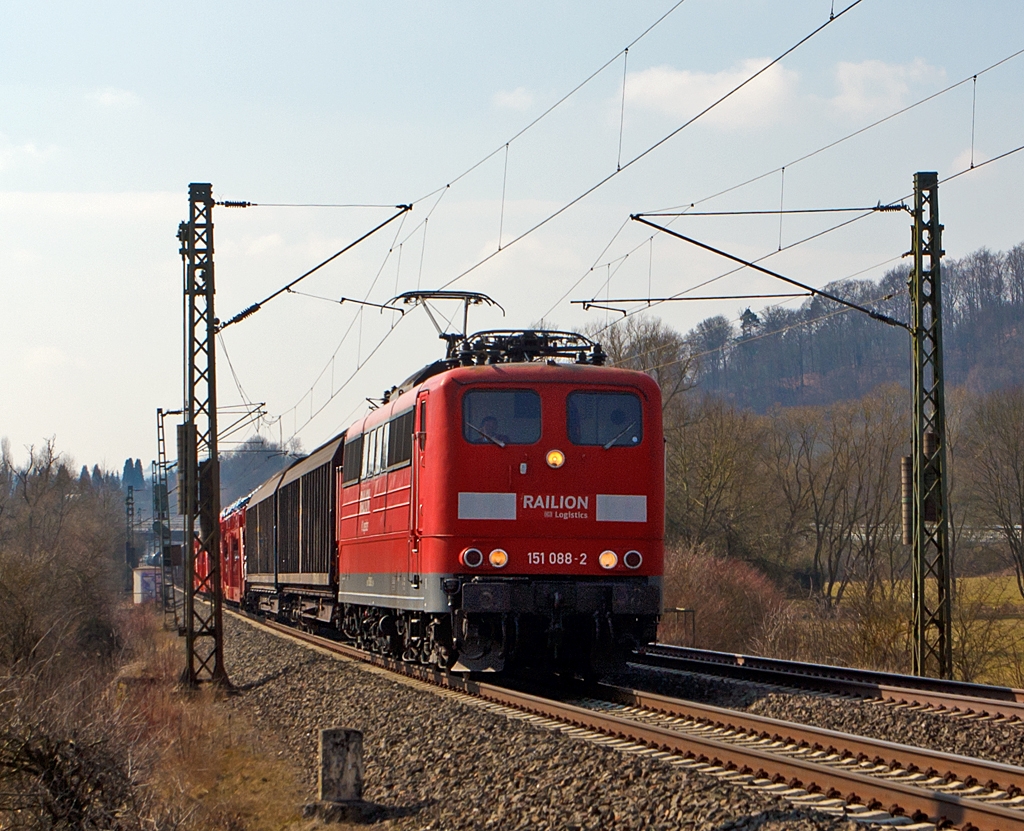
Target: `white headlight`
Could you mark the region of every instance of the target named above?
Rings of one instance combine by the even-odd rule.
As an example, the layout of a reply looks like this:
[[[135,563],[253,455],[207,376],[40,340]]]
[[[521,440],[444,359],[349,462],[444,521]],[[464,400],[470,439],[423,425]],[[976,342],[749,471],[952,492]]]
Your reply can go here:
[[[464,566],[471,568],[477,568],[483,563],[483,554],[478,548],[468,548],[460,554],[459,559]]]

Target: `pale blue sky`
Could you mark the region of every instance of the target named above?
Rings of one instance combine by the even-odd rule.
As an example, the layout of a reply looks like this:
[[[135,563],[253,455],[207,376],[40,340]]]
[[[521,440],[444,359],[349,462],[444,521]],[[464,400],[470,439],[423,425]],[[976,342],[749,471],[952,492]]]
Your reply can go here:
[[[119,468],[125,456],[153,458],[155,408],[180,405],[180,266],[174,234],[186,214],[188,182],[211,181],[217,198],[270,202],[398,203],[421,199],[485,157],[608,60],[673,6],[673,2],[512,3],[109,3],[4,4],[0,43],[0,280],[4,313],[0,331],[0,429],[18,454],[50,437],[79,461]],[[729,269],[723,263],[628,223],[629,213],[694,202],[782,165],[987,67],[1024,47],[1024,3],[864,0],[732,100],[682,132],[543,228],[514,244],[454,285],[492,294],[509,312],[471,318],[474,328],[524,326],[544,315],[566,328],[599,319],[567,304],[569,299],[672,294]],[[709,102],[828,19],[832,0],[687,0],[621,58],[525,135],[503,150],[443,193],[417,202],[398,234],[383,233],[300,286],[309,293],[386,300],[397,291],[440,286],[497,249],[499,227],[504,245],[673,130]],[[347,385],[342,384],[388,331],[392,318],[302,297],[283,297],[223,337],[244,393],[282,419],[264,430],[314,447],[357,415],[366,396],[376,396],[442,351],[425,317],[409,314]],[[915,170],[956,173],[970,164],[974,84],[970,83],[785,172],[786,207],[868,205],[909,194]],[[388,215],[379,209],[216,209],[218,314],[226,318],[298,275]],[[959,256],[984,245],[1002,250],[1024,240],[1024,152],[957,178],[939,190],[947,253]],[[885,214],[771,257],[771,267],[817,286],[861,271],[876,278],[910,243],[907,217]],[[979,77],[976,87],[975,163],[1024,144],[1024,60],[1023,55]],[[741,255],[759,257],[779,246],[778,219],[688,219],[684,230]],[[783,180],[777,173],[702,206],[709,209],[778,208]],[[714,313],[737,318],[742,302],[661,305],[656,313],[681,330]],[[740,274],[715,283],[720,294],[780,290],[760,278]],[[835,221],[786,218],[784,246]],[[240,395],[225,362],[221,370],[221,401],[232,404]]]

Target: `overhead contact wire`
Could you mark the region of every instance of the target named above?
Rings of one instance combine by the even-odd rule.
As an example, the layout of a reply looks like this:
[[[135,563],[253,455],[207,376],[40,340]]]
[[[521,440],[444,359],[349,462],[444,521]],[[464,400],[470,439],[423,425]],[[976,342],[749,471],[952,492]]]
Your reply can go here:
[[[802,239],[788,245],[783,250],[788,250],[852,224],[871,215],[877,211],[878,207],[871,209],[863,209],[865,212],[855,217],[810,235]],[[977,163],[949,176],[939,180],[938,184],[945,184],[975,170],[987,165],[1006,158],[1024,150],[1024,145],[1021,145],[983,162]],[[672,296],[669,300],[678,298],[687,293],[699,289],[730,275],[736,273],[747,266],[742,264],[739,267],[732,269],[707,280],[690,287]],[[650,307],[652,305],[658,305],[662,302],[666,302],[659,299],[657,300],[652,300],[643,307],[625,313],[626,318]],[[897,207],[897,203],[904,202],[912,196],[912,194],[905,194],[887,206],[880,206],[884,209],[891,209]],[[756,268],[760,268],[756,264],[775,255],[778,251],[773,251],[749,263]],[[857,210],[859,209],[847,209],[813,209],[809,212],[831,212],[836,211]],[[671,235],[681,236],[666,228],[662,230]],[[743,263],[747,262],[726,254],[728,258],[736,260]],[[896,321],[892,325],[906,326],[906,325]],[[714,215],[719,212],[709,212],[703,215]],[[667,216],[678,216],[673,214],[659,214]],[[583,278],[579,279],[573,288],[581,282]],[[902,255],[901,256],[885,262],[890,262],[896,259],[900,259]],[[711,249],[717,253],[725,253],[720,252],[716,249]],[[709,247],[699,243],[695,243],[703,247]],[[1002,63],[1009,59],[1008,57],[999,63]],[[612,326],[622,321],[615,321]],[[774,272],[768,272],[774,276],[776,276]],[[1024,50],[1021,50],[1018,54],[1024,53]],[[605,249],[611,246],[611,241]],[[871,266],[868,270],[878,266]],[[648,222],[644,224],[655,225]],[[567,292],[562,299],[570,293]],[[744,212],[731,212],[734,213],[746,213]],[[647,214],[650,215],[660,215],[658,214]],[[685,241],[690,241],[687,237]],[[814,293],[819,293],[816,289]],[[723,214],[730,212],[721,212]],[[755,212],[746,212],[749,213],[757,213]],[[767,213],[775,213],[773,212],[764,212]],[[561,303],[561,299],[557,302]]]
[[[1024,144],[994,157],[978,163],[970,167],[960,171],[945,178],[939,180],[939,184],[944,184],[968,173],[1000,160],[1004,159],[1017,153],[1024,150]]]
[[[813,287],[768,269],[697,240],[681,234],[671,229],[656,225],[638,215],[633,215],[633,219],[703,249],[739,263],[743,266],[763,273],[845,306],[863,313],[874,319],[892,326],[909,329],[907,324],[822,290]]]
[[[410,230],[408,234],[400,243],[408,242],[433,214],[444,197],[449,191],[451,185],[447,185],[433,192],[439,194],[437,198],[422,220]]]
[[[628,46],[623,52],[623,72],[622,91],[620,111],[620,125],[617,160],[617,170],[621,170],[621,160],[624,125],[624,111],[626,91],[628,56]]]
[[[785,58],[836,20],[860,4],[864,0],[853,0],[853,2],[832,18],[817,27],[779,55],[691,118],[617,169],[604,177],[558,209],[510,241],[502,250],[505,250],[547,224],[600,188],[605,184],[667,142]],[[488,262],[500,252],[493,252],[442,285],[442,291]]]
[[[976,110],[977,78],[977,74],[973,78],[972,109],[971,134],[971,158],[970,167],[973,169],[975,165],[974,163],[975,141]]]
[[[782,251],[782,237],[783,229],[784,205],[785,167],[783,167],[781,171],[780,201],[779,216],[779,232],[778,251]]]
[[[318,416],[323,412],[326,408],[348,385],[356,376],[363,367],[368,363],[396,329],[397,325],[388,330],[382,338],[366,356],[362,358],[350,375],[342,383],[315,412],[311,410],[311,415],[304,423],[295,428],[292,438],[296,436]]]
[[[641,212],[648,215],[694,206],[712,200],[759,181],[778,172],[785,167],[791,167],[818,155],[914,109],[961,86],[974,78],[979,77],[1024,54],[1024,49],[1020,49],[983,69],[917,101],[797,158],[777,167],[710,195],[684,205]]]
[[[445,185],[421,197],[418,201],[428,198],[439,190],[449,187],[472,172],[502,150],[505,144],[509,144],[523,135],[615,62],[624,52],[638,43],[682,5],[686,0],[680,0],[676,3],[618,52],[588,76],[500,146],[492,151],[451,180]]]
[[[287,292],[294,286],[354,247],[412,209],[412,204],[399,206],[398,212],[389,218],[344,247],[334,254],[271,294],[262,301],[254,304],[219,326],[216,331],[220,332],[231,325],[245,319],[260,310],[266,303]]]
[[[864,209],[866,212],[798,240],[783,247],[783,251],[794,248],[859,221],[874,213],[876,209]],[[747,266],[741,265],[684,289],[667,299],[672,300],[679,298],[688,293],[703,288],[724,278],[743,270]],[[658,299],[625,313],[625,317],[629,317],[646,310],[665,301]],[[750,262],[758,263],[770,258],[782,252],[775,250],[774,250]]]
[[[564,299],[598,267],[598,263],[628,224],[630,220],[627,217],[622,223],[591,266],[544,314],[542,317],[546,318]]]
[[[499,223],[499,231],[497,248],[500,252],[502,246],[503,221],[505,205],[507,181],[508,158],[509,152],[509,144],[506,142],[505,149],[501,204]]]
[[[668,216],[691,215],[707,216],[748,214],[753,215],[761,213],[770,214],[775,211],[721,212],[697,212],[688,210],[695,206],[727,194],[781,171],[788,167],[811,158],[930,101],[962,85],[968,81],[975,81],[980,76],[1024,54],[1024,49],[1020,49],[1004,57],[985,68],[915,102],[819,148],[795,159],[780,167],[770,170],[725,189],[690,203],[686,206],[678,206],[643,212],[646,216]],[[848,222],[844,222],[786,246],[781,250],[787,250],[859,220],[870,214],[866,213]],[[975,168],[1006,157],[1023,150],[1024,145],[980,164],[973,164],[968,168],[941,180],[940,184],[953,180]],[[676,297],[734,273],[741,269],[732,269],[716,277],[678,293]],[[559,305],[583,280],[594,269],[591,268],[559,299],[549,312]],[[833,211],[838,209],[811,209],[791,212],[811,213]],[[621,232],[621,227],[603,251],[608,249]],[[765,255],[754,262],[758,262],[773,255],[776,251]],[[627,317],[637,313],[644,309],[637,309],[627,313]],[[904,195],[901,200],[906,200],[910,195]],[[671,213],[682,209],[682,214]]]

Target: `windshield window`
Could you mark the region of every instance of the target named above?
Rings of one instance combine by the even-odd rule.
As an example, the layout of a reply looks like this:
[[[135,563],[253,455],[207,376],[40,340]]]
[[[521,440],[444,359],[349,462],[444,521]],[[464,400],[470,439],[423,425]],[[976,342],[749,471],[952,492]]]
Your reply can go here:
[[[541,414],[540,397],[536,392],[527,390],[504,391],[477,390],[466,393],[463,399],[463,434],[466,440],[475,444],[494,444],[501,446],[509,444],[532,444],[538,441],[541,435]]]
[[[632,393],[576,392],[568,394],[567,403],[567,428],[570,441],[577,445],[620,446],[633,446],[639,444],[643,436],[642,412],[640,399]]]

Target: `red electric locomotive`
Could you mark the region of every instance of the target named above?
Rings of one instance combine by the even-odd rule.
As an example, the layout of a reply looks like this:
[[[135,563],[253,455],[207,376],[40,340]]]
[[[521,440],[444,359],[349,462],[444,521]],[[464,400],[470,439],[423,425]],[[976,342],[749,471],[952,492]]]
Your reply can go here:
[[[641,373],[604,366],[600,346],[579,335],[564,332],[506,331],[482,333],[451,342],[448,359],[432,364],[387,394],[385,402],[338,436],[260,487],[244,507],[245,605],[304,623],[337,627],[345,637],[376,651],[445,668],[487,672],[529,664],[583,671],[620,663],[627,650],[653,640],[660,610],[664,517],[664,459],[660,391],[654,380]],[[225,540],[239,540],[242,526],[237,513],[225,515]]]

